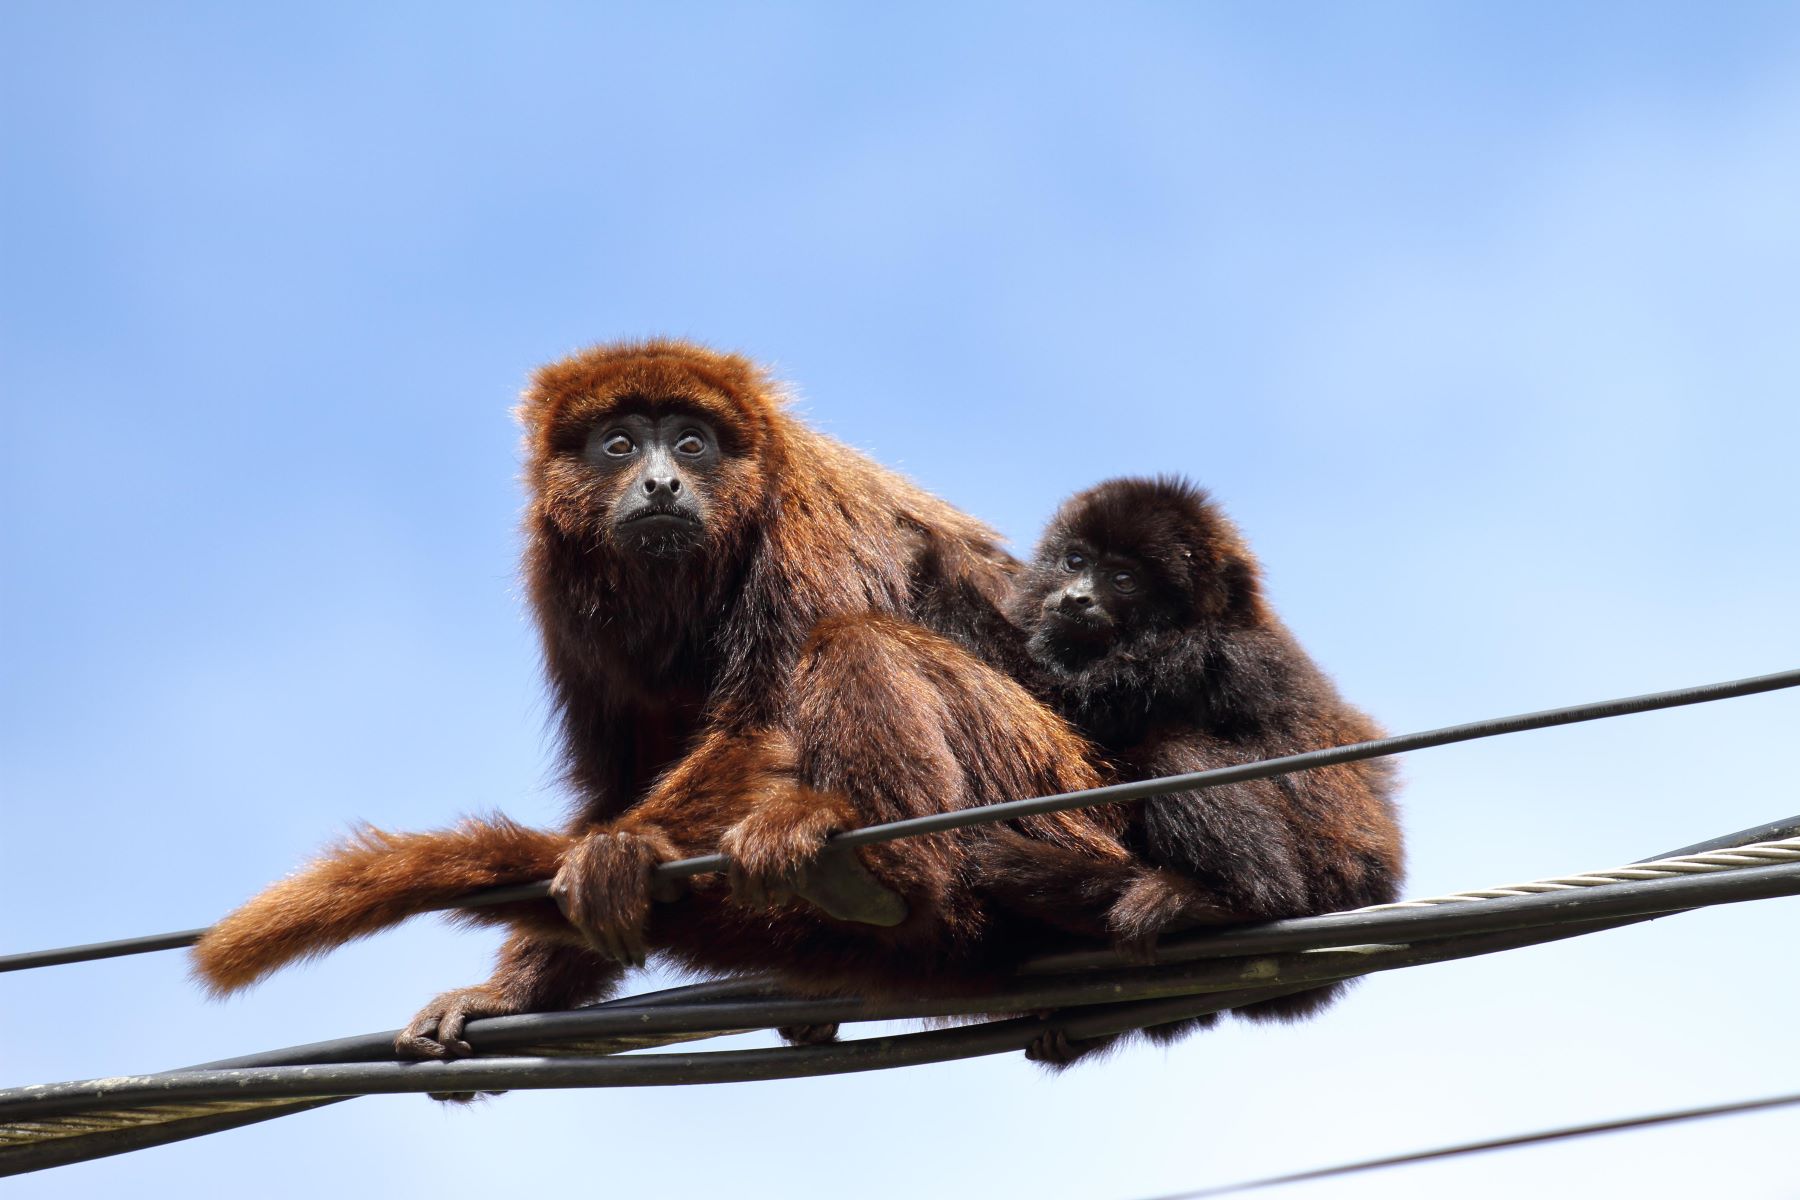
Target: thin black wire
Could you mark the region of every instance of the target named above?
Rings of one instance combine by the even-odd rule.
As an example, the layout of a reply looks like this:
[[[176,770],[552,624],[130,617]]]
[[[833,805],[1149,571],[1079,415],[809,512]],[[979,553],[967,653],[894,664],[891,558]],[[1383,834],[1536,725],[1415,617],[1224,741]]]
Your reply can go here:
[[[844,832],[831,839],[834,844],[853,847],[1107,803],[1133,802],[1168,793],[1198,790],[1484,738],[1751,695],[1800,686],[1800,669],[1767,675],[1486,720],[1198,772],[1130,782],[1024,800],[1003,802],[886,823]],[[198,942],[204,928],[171,933],[0,956],[0,973],[179,948]],[[548,896],[548,881],[487,890],[441,908],[475,907]],[[726,869],[726,857],[714,854],[661,864],[655,872],[660,879],[673,880]]]
[[[1692,1108],[1467,1143],[1432,1150],[1391,1156],[1161,1196],[1156,1200],[1191,1200],[1245,1192],[1294,1183],[1306,1182],[1484,1152],[1694,1120],[1744,1114],[1800,1104],[1800,1094],[1787,1095]]]

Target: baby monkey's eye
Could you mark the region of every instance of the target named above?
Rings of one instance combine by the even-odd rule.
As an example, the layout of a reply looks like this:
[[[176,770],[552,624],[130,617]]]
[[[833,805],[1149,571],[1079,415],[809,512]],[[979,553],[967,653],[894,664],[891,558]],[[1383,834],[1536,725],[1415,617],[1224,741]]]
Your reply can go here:
[[[674,448],[679,453],[686,455],[697,455],[703,452],[705,448],[705,443],[702,437],[695,431],[686,431],[677,441]]]
[[[614,433],[604,438],[601,445],[602,452],[610,456],[619,457],[629,455],[635,448],[635,444],[630,437],[622,433]]]
[[[1111,581],[1114,588],[1121,593],[1129,593],[1135,591],[1139,586],[1136,577],[1129,571],[1118,571],[1113,574]]]
[[[1065,569],[1072,572],[1081,570],[1087,565],[1085,556],[1077,551],[1070,551],[1065,554],[1062,564]]]

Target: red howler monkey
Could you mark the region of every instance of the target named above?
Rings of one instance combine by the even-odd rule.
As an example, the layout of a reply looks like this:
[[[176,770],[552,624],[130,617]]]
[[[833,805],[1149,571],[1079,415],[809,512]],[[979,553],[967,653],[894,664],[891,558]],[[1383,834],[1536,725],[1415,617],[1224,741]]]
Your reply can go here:
[[[1197,487],[1178,479],[1114,479],[1073,496],[1058,510],[1005,607],[1018,632],[1010,642],[988,626],[988,646],[1012,651],[1007,665],[1115,762],[1117,778],[1133,780],[1196,771],[1380,737],[1379,727],[1345,701],[1272,612],[1261,594],[1258,565],[1236,529]],[[1395,900],[1403,861],[1388,763],[1375,759],[1148,800],[1133,807],[1123,838],[1138,864],[1123,876],[1115,863],[1101,872],[1119,881],[1104,922],[1115,942],[1146,955],[1160,932],[1178,925],[1297,917]],[[1009,898],[1055,892],[1054,879],[1081,869],[1081,863],[1057,863],[1055,849],[998,841],[983,849],[983,878]],[[1343,989],[1334,984],[1236,1010],[1256,1019],[1297,1018],[1319,1009]],[[1050,1034],[1033,1048],[1032,1055],[1058,1066],[1106,1043],[1069,1044]],[[1144,1031],[1163,1042],[1214,1019],[1209,1017]]]
[[[808,905],[768,908],[769,896],[809,887],[818,849],[833,831],[951,808],[1089,787],[1100,781],[1085,740],[1012,680],[969,653],[1017,568],[985,526],[788,415],[768,378],[748,360],[673,340],[601,346],[539,370],[521,405],[529,495],[524,572],[559,719],[561,750],[578,805],[566,835],[540,834],[497,820],[428,835],[367,834],[269,890],[213,928],[196,949],[197,973],[217,993],[242,987],[293,958],[317,953],[480,886],[553,876],[558,909],[544,902],[464,914],[468,920],[506,920],[514,927],[490,981],[435,998],[399,1038],[403,1052],[439,1058],[469,1052],[460,1032],[469,1017],[568,1007],[604,996],[653,947],[705,972],[775,971],[797,988],[828,993],[969,988],[1030,949],[1029,939],[988,937],[994,918],[970,886],[969,848],[996,837],[1049,848],[1079,864],[1128,861],[1101,812],[1035,818],[1012,830],[937,835],[861,849],[860,867],[906,902],[905,919],[886,927],[835,919]],[[721,850],[733,860],[731,877],[705,876],[653,908],[650,870],[659,862]]]

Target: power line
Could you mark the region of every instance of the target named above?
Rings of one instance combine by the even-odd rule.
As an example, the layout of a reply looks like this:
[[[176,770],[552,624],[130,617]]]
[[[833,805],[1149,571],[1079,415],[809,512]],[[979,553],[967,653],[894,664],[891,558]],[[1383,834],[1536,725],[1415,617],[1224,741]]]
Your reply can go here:
[[[1800,686],[1800,669],[1766,675],[1491,719],[1198,772],[1116,784],[1038,798],[1003,802],[870,826],[836,835],[831,844],[853,847],[1107,803],[1133,802],[1168,793],[1199,790],[1484,738],[1746,696]],[[204,928],[156,935],[0,956],[0,973],[181,948],[198,941]],[[463,908],[547,897],[548,881],[487,890],[442,907]],[[661,864],[655,872],[660,879],[673,880],[726,869],[726,857],[714,854]]]
[[[1739,1115],[1800,1104],[1800,1093],[1780,1096],[1691,1108],[1466,1143],[1431,1150],[1384,1157],[1163,1196],[1155,1200],[1192,1200],[1238,1193],[1492,1151],[1700,1119]]]
[[[1239,962],[1234,960],[1141,970],[1134,979],[1086,978],[927,1004],[809,1001],[709,1006],[655,1015],[619,1011],[587,1024],[648,1032],[711,1031],[817,1019],[870,1019],[1055,1006],[1056,1011],[953,1029],[891,1035],[818,1046],[662,1054],[647,1056],[495,1057],[423,1062],[380,1061],[193,1070],[42,1085],[0,1092],[0,1116],[10,1124],[91,1111],[230,1100],[291,1100],[358,1094],[684,1085],[813,1077],[949,1061],[1024,1048],[1047,1031],[1059,1030],[1076,1040],[1095,1038],[1218,1011],[1357,976],[1511,949],[1564,936],[1556,931],[1524,931],[1416,946],[1374,946]]]
[[[1608,883],[1568,896],[1527,895],[1365,915],[1411,927],[1414,939],[1400,944],[1362,941],[1329,924],[1314,927],[1312,943],[1277,955],[1199,956],[1160,967],[1086,971],[1060,976],[1025,976],[976,997],[920,1000],[803,999],[769,994],[769,981],[756,979],[695,985],[563,1013],[519,1015],[471,1022],[467,1035],[489,1058],[446,1063],[395,1063],[391,1032],[299,1047],[155,1075],[33,1086],[0,1093],[0,1175],[36,1170],[233,1128],[358,1094],[713,1083],[818,1076],[958,1059],[1018,1049],[1053,1029],[1079,1040],[1223,1010],[1357,976],[1492,953],[1591,933],[1679,908],[1743,898],[1741,880],[1764,892],[1774,871],[1788,873],[1777,894],[1800,894],[1800,865],[1734,867],[1711,875]],[[999,1010],[1040,1014],[944,1030],[782,1050],[691,1052],[616,1059],[617,1052],[780,1024],[964,1015]],[[1472,908],[1539,906],[1548,899],[1574,903],[1551,922],[1483,932],[1424,938]],[[1703,843],[1706,848],[1739,842],[1765,827]],[[1607,895],[1636,896],[1630,906],[1599,907]]]
[[[901,1001],[783,997],[769,978],[713,982],[561,1013],[472,1021],[467,1034],[489,1058],[448,1063],[396,1063],[391,1032],[272,1051],[156,1075],[34,1086],[0,1093],[0,1175],[9,1175],[218,1132],[372,1092],[460,1092],[518,1088],[640,1086],[816,1076],[957,1059],[1021,1048],[1052,1029],[1078,1041],[1212,1013],[1368,974],[1507,950],[1591,933],[1700,906],[1800,893],[1800,867],[1788,846],[1757,846],[1750,853],[1707,858],[1708,852],[1753,843],[1779,843],[1800,835],[1800,816],[1666,853],[1661,859],[1703,857],[1677,868],[1720,873],[1668,877],[1672,864],[1446,898],[1431,908],[1383,908],[1189,934],[1159,944],[1162,966],[1126,967],[1107,949],[1047,955],[1027,964],[1014,981],[974,998]],[[990,806],[851,831],[835,840],[848,847],[1023,816],[1215,786],[1497,735],[1800,686],[1800,670],[1761,677],[1503,718],[1215,770]],[[997,1011],[1037,1014],[940,1030],[785,1050],[686,1052],[618,1060],[617,1053],[775,1025],[974,1015]],[[195,930],[2,957],[2,971],[180,947],[205,931]],[[545,894],[543,883],[487,891],[448,907],[500,902]],[[675,877],[720,868],[725,861],[717,854],[659,867]]]

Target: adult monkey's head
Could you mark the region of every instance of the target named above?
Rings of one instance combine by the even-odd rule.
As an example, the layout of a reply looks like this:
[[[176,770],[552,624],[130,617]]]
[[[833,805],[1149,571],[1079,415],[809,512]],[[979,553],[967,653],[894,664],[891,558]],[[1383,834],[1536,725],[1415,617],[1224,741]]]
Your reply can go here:
[[[764,510],[774,464],[782,455],[778,391],[749,360],[674,341],[647,341],[597,347],[539,370],[518,411],[524,425],[533,517],[552,531],[628,571],[671,560],[713,565],[733,556],[742,536]]]

